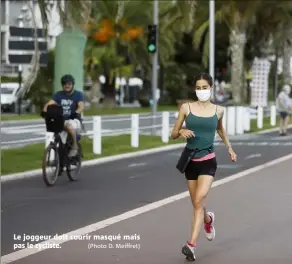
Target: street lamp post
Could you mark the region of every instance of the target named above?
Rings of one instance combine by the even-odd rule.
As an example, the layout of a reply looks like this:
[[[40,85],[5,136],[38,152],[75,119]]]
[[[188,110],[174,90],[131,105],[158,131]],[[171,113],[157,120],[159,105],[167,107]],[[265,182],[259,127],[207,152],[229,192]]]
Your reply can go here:
[[[19,64],[18,67],[18,90],[17,107],[17,112],[20,116],[21,114],[21,110],[22,100],[21,96],[22,80],[23,79],[22,77],[23,69],[21,64]],[[21,14],[18,18],[18,26],[20,27],[24,27],[24,16]],[[22,36],[20,39],[21,40],[23,40]],[[23,11],[22,12],[23,14]]]
[[[155,24],[157,29],[156,32],[156,51],[153,55],[152,75],[152,128],[153,126],[152,133],[155,134],[156,132],[155,126],[156,124],[157,104],[157,100],[156,96],[157,88],[158,77],[157,73],[158,69],[158,41],[159,33],[158,25],[159,21],[158,16],[159,9],[158,4],[158,0],[154,0],[154,14],[153,12],[154,20],[154,26]]]
[[[215,1],[213,0],[209,0],[209,73],[212,77],[215,84],[214,64],[215,66]],[[213,94],[213,98],[216,99],[216,87],[214,87]]]
[[[19,85],[18,89],[19,93],[18,102],[18,114],[21,115],[22,98],[21,92],[22,84],[22,65],[18,65],[18,87]]]

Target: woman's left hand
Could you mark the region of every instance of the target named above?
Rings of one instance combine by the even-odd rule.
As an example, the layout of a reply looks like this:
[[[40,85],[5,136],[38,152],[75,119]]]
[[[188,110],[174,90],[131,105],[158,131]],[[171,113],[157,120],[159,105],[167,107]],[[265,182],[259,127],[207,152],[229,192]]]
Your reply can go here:
[[[232,162],[236,162],[237,158],[237,155],[236,154],[230,146],[228,149],[228,150],[230,157],[232,161]]]

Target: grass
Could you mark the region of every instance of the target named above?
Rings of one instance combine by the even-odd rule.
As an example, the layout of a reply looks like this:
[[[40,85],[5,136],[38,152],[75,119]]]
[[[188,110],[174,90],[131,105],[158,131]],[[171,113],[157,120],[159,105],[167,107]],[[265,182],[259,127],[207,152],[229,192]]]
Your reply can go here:
[[[139,107],[131,108],[124,108],[120,107],[110,108],[96,108],[92,107],[92,108],[85,110],[84,114],[85,116],[104,115],[115,115],[122,114],[143,113],[151,113],[151,110],[152,111],[150,107],[146,108],[137,108]],[[38,114],[20,114],[22,115],[14,114],[10,114],[6,115],[1,115],[1,120],[3,121],[18,120],[29,120],[40,119],[40,115]],[[178,107],[175,105],[166,105],[164,106],[159,106],[157,107],[157,111],[177,111]]]
[[[82,146],[84,154],[84,160],[88,160],[108,156],[148,149],[167,145],[172,144],[182,143],[182,140],[170,141],[168,144],[161,141],[161,137],[156,136],[152,136],[140,135],[140,143],[138,148],[132,148],[130,145],[131,140],[130,135],[122,135],[120,136],[108,136],[102,138],[102,155],[97,155],[93,154],[93,147],[92,140],[87,137],[82,137]],[[10,149],[2,150],[1,160],[2,170],[2,176],[5,176],[7,174],[21,172],[29,170],[40,169],[44,152],[45,143],[38,143],[40,144],[35,144],[16,149]]]
[[[275,126],[271,126],[270,123],[270,117],[264,117],[263,123],[263,127],[262,129],[258,129],[257,126],[257,121],[256,119],[252,119],[251,121],[251,125],[250,126],[251,130],[248,133],[260,132],[258,131],[274,128],[279,127],[280,123],[280,118],[278,115],[276,119],[276,124]],[[290,118],[290,123],[288,124],[292,124],[292,120]]]

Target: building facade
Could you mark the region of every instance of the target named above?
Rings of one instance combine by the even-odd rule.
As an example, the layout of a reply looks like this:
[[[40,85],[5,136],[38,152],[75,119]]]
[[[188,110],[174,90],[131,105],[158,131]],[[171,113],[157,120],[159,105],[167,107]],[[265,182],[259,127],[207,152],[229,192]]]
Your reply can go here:
[[[30,1],[8,0],[1,0],[1,76],[17,76],[18,72],[18,66],[10,65],[8,60],[9,48],[8,44],[10,36],[9,35],[9,26],[30,27],[34,28],[34,24],[35,22],[38,28],[43,28],[40,10],[37,1]],[[60,23],[60,18],[57,11],[55,1],[50,1],[49,6],[50,4],[51,11],[49,15],[48,36],[48,46],[49,50],[55,47],[56,38],[62,31],[62,27]],[[23,76],[24,78],[29,73],[30,69],[30,65],[22,66]],[[31,7],[34,9],[34,15],[31,11]],[[18,53],[14,50],[14,54]]]

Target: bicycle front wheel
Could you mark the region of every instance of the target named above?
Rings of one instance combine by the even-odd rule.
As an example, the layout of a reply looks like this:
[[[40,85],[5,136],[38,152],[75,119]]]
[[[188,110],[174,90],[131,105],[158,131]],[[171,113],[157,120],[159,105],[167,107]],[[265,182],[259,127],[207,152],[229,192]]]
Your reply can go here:
[[[67,172],[67,175],[70,181],[77,181],[79,178],[81,168],[82,164],[82,149],[80,144],[78,142],[78,152],[77,156],[69,159],[66,172]]]
[[[54,144],[50,144],[45,150],[42,164],[43,180],[47,186],[53,186],[55,183],[58,177],[60,170],[60,162],[58,150],[57,146]],[[47,173],[47,168],[49,171],[50,167],[54,171]]]

